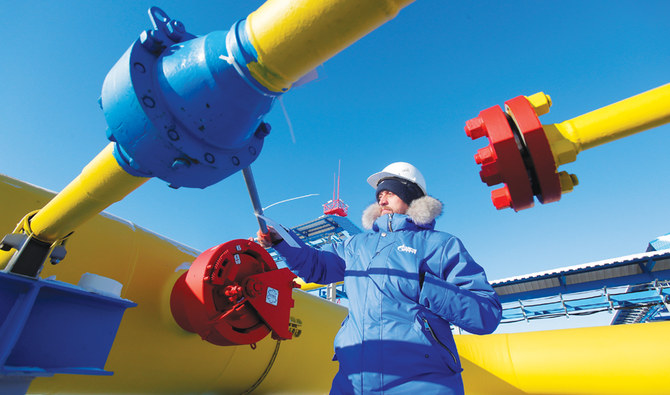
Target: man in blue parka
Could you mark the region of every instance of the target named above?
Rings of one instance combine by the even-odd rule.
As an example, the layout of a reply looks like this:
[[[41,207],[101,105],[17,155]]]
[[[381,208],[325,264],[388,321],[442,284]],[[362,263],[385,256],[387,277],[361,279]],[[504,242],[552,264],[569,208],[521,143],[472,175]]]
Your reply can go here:
[[[451,331],[451,323],[473,334],[488,334],[495,330],[501,319],[501,305],[482,268],[471,257],[459,239],[452,235],[434,230],[435,219],[443,211],[441,202],[426,194],[425,180],[417,168],[405,162],[396,162],[368,178],[368,183],[375,188],[377,201],[365,210],[362,221],[364,227],[373,231],[354,235],[343,242],[324,245],[320,250],[303,244],[297,248],[290,246],[271,228],[270,241],[259,238],[265,248],[272,246],[284,257],[289,268],[307,282],[325,284],[342,281],[349,300],[349,312],[335,338],[335,360],[339,361],[339,370],[332,383],[331,394],[462,394],[464,390],[460,373],[462,369]]]

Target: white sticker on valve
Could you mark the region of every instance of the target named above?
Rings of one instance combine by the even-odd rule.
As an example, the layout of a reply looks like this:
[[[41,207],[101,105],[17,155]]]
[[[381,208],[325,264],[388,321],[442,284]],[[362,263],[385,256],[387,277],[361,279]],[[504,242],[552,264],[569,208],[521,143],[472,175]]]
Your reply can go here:
[[[278,290],[268,287],[267,290],[266,299],[266,303],[271,304],[275,306],[277,306],[278,302]]]
[[[235,263],[239,265],[241,262],[241,258],[240,260],[239,254],[235,254],[234,257],[234,259]]]

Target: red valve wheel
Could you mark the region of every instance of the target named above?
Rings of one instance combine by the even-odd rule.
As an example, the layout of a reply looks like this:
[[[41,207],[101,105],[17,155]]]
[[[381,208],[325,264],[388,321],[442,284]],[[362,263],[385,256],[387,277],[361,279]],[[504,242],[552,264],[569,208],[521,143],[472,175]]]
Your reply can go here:
[[[283,328],[274,332],[281,332],[283,338],[287,338],[289,314],[293,301],[290,294],[295,276],[286,269],[277,270],[275,262],[265,249],[252,241],[240,239],[230,241],[205,251],[194,261],[189,270],[178,279],[173,288],[170,301],[171,309],[174,318],[183,329],[197,333],[205,340],[217,345],[251,344],[260,341],[273,329],[259,313],[258,308],[268,310],[259,299],[267,297],[262,292],[276,291],[280,296],[282,310],[279,314],[281,320],[272,323]],[[280,291],[267,286],[274,281],[279,285],[272,285]],[[286,319],[286,332],[280,323]],[[278,314],[275,310],[271,314]]]

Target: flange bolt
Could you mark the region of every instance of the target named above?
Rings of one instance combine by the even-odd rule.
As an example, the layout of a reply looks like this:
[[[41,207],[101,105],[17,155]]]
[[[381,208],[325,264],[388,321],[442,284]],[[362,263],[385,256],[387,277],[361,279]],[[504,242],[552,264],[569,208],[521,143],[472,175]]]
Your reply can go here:
[[[477,117],[466,121],[465,130],[466,134],[473,140],[488,135],[488,132],[482,118],[481,117]]]
[[[512,203],[512,199],[507,185],[503,186],[503,187],[493,190],[491,194],[492,201],[495,207],[499,210],[507,208],[510,208]]]

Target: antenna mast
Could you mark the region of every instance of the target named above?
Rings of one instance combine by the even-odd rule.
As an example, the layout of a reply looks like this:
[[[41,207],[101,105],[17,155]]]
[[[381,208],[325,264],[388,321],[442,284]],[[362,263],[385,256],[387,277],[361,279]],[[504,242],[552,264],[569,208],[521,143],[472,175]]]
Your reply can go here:
[[[324,209],[324,215],[335,215],[343,217],[346,217],[347,215],[348,206],[340,199],[340,177],[341,159],[338,163],[338,168],[337,181],[335,181],[335,174],[334,176],[333,199],[325,204],[323,205]]]

